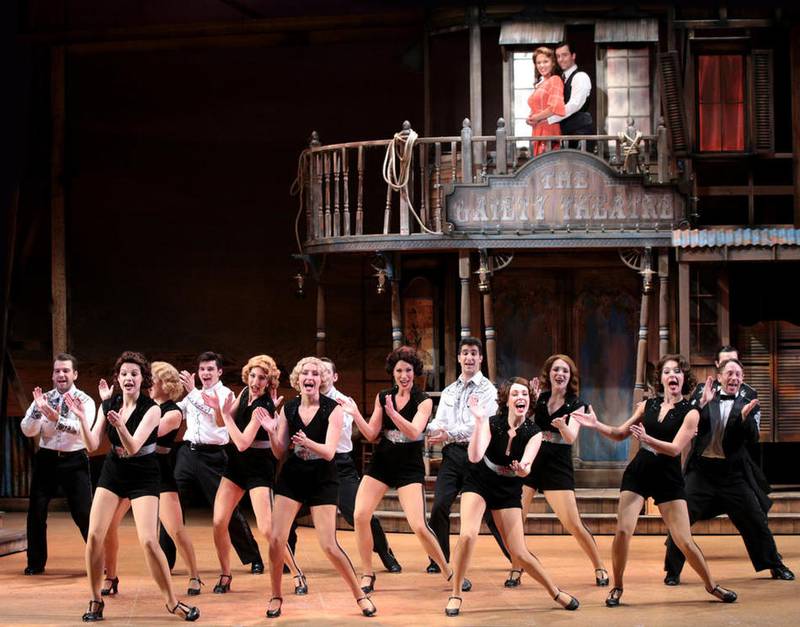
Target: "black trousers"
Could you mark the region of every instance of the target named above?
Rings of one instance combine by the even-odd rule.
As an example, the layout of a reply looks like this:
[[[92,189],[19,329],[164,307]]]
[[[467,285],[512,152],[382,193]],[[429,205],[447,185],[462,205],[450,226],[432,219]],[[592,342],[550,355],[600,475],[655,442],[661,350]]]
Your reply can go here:
[[[436,536],[445,557],[446,561],[450,562],[450,512],[452,505],[462,488],[469,464],[466,446],[450,444],[444,447],[442,452],[443,460],[438,473],[435,487],[433,504],[429,523]],[[510,560],[510,556],[503,542],[490,511],[486,510],[484,519],[505,557]]]
[[[590,115],[584,112],[575,113],[574,120],[570,119],[570,124],[561,123],[561,132],[565,135],[592,135],[596,133],[593,121]],[[578,140],[565,140],[562,147],[567,148],[580,149]],[[586,149],[588,153],[593,153],[596,145],[596,141],[587,141]]]
[[[725,460],[701,461],[687,473],[685,480],[690,523],[709,519],[721,514],[727,514],[741,535],[754,569],[758,571],[779,566],[781,562],[773,536],[768,526],[766,515],[760,506],[757,497],[741,472],[732,468]],[[685,562],[685,557],[669,536],[668,538],[664,569],[670,575],[679,575]]]
[[[354,525],[354,511],[356,496],[361,478],[350,453],[336,453],[335,460],[339,479],[338,508],[345,520],[352,526]],[[371,520],[371,529],[373,537],[373,551],[383,558],[388,554],[389,548],[386,535],[377,517],[373,516]],[[292,526],[288,542],[294,553],[297,540],[296,530],[297,526],[295,521]]]
[[[40,448],[33,459],[33,471],[27,520],[27,565],[34,569],[44,569],[47,561],[47,540],[46,536],[48,508],[51,499],[56,496],[60,487],[66,497],[72,518],[79,529],[84,540],[87,538],[92,497],[92,488],[90,476],[88,455],[85,450],[72,453],[60,453],[48,449]]]
[[[216,494],[228,458],[223,448],[211,451],[191,450],[188,443],[178,447],[174,473],[179,492],[179,496],[184,513],[193,495],[197,490],[209,505],[213,506]],[[238,507],[234,511],[229,526],[229,531],[233,546],[242,563],[263,562],[257,545],[248,523]],[[171,569],[174,565],[176,549],[174,543],[162,526],[159,539]]]

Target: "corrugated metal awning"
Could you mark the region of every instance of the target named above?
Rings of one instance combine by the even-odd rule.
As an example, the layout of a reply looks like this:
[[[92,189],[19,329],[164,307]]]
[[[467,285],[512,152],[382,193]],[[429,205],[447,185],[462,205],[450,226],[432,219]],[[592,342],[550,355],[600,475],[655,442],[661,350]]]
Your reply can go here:
[[[598,20],[595,25],[595,43],[625,43],[648,42],[658,42],[658,21],[652,18],[636,19]]]
[[[800,229],[786,228],[773,228],[753,229],[749,228],[733,229],[712,229],[686,229],[674,230],[672,236],[673,247],[682,248],[746,247],[800,246]]]
[[[565,27],[564,22],[548,21],[533,21],[502,22],[500,32],[499,45],[544,44],[557,44],[564,40]]]

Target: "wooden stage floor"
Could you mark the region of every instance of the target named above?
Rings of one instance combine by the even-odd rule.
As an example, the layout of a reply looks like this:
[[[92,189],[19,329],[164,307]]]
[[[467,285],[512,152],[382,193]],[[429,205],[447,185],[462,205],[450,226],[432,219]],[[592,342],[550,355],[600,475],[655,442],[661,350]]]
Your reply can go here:
[[[299,559],[308,576],[310,595],[299,598],[291,594],[291,579],[284,577],[284,612],[281,618],[269,622],[264,616],[269,593],[267,576],[254,576],[237,562],[230,594],[216,595],[211,591],[218,575],[209,518],[201,513],[190,516],[189,525],[206,585],[199,597],[180,597],[193,600],[202,610],[198,625],[345,625],[559,625],[765,625],[800,625],[800,582],[771,581],[768,572],[754,573],[739,536],[704,536],[697,539],[720,583],[737,591],[740,601],[729,606],[715,601],[703,589],[695,573],[686,568],[681,586],[673,589],[662,584],[663,537],[637,536],[633,539],[622,607],[606,608],[603,603],[608,589],[594,587],[591,565],[570,536],[528,536],[528,543],[560,587],[578,597],[582,605],[576,613],[562,610],[526,575],[516,590],[502,587],[508,568],[490,536],[481,536],[469,574],[475,590],[465,594],[461,617],[448,619],[443,613],[449,590],[441,577],[424,573],[427,560],[412,534],[392,534],[389,541],[403,567],[403,574],[390,575],[384,571],[376,557],[377,589],[373,596],[379,613],[371,619],[364,618],[319,549],[312,529],[300,528]],[[21,553],[0,558],[0,625],[48,625],[79,624],[88,600],[83,559],[83,543],[67,512],[55,512],[49,518],[49,560],[45,576],[24,577],[25,555]],[[178,625],[180,620],[167,614],[153,581],[149,578],[130,514],[121,528],[120,595],[106,600],[105,625]],[[800,536],[777,536],[778,546],[788,567],[800,573]],[[177,592],[184,592],[188,577],[180,559],[172,576]],[[357,559],[353,532],[339,532],[339,540],[352,559]],[[6,528],[24,528],[24,513],[11,513],[4,519]],[[597,536],[601,552],[610,568],[611,536]]]

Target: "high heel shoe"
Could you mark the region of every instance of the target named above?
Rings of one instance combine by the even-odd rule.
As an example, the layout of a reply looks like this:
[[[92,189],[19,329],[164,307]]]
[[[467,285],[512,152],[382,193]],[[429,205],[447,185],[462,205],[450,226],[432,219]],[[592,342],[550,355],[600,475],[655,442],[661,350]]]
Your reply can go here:
[[[738,597],[734,591],[723,588],[717,584],[712,590],[707,590],[709,593],[725,603],[732,603],[736,601]]]
[[[308,592],[308,588],[306,579],[303,573],[301,573],[292,577],[294,578],[292,579],[297,580],[297,585],[295,585],[294,594],[297,595],[306,595]]]
[[[187,594],[190,596],[196,596],[201,594],[201,588],[205,583],[198,577],[191,577],[189,581],[190,585],[187,589]],[[192,587],[192,582],[197,582],[198,586],[197,588]]]
[[[461,587],[461,592],[467,592],[471,591],[472,587],[472,583],[468,578],[464,577]],[[451,581],[454,575],[454,571],[451,572],[447,579],[447,583]]]
[[[213,587],[213,592],[217,594],[223,594],[229,592],[232,580],[232,576],[229,574],[221,574],[218,583]]]
[[[90,600],[87,611],[82,616],[82,622],[89,622],[102,621],[103,617],[104,601],[100,600]]]
[[[523,572],[522,569],[511,569],[508,577],[504,583],[504,587],[510,588],[517,587],[521,585],[521,576]],[[514,576],[516,573],[518,576]]]
[[[579,601],[574,597],[568,593],[562,591],[558,588],[557,594],[553,598],[556,602],[560,604],[566,610],[573,611],[578,609],[580,605]],[[565,605],[561,604],[559,598],[562,593],[570,597],[570,601]]]
[[[101,596],[112,596],[118,594],[118,585],[119,581],[118,577],[109,578],[107,576],[104,580],[104,582],[108,582],[111,584],[107,587],[102,588],[100,592]]]
[[[275,600],[279,601],[278,607],[275,609],[267,609],[266,614],[266,618],[276,618],[281,615],[282,605],[283,600],[282,597],[272,597],[269,601],[269,606]]]
[[[356,599],[357,603],[362,612],[365,617],[371,617],[375,615],[377,611],[377,609],[374,603],[371,598],[365,595],[366,596]],[[361,601],[368,601],[371,607],[368,609],[363,608],[361,605]]]
[[[451,600],[458,600],[459,604],[458,607],[453,608],[445,607],[445,615],[449,617],[453,617],[458,616],[460,612],[460,608],[463,600],[461,597],[455,596],[449,596],[448,599],[448,605]]]
[[[613,587],[605,601],[606,607],[616,607],[620,605],[620,600],[623,593],[623,588]]]
[[[170,614],[176,615],[180,613],[185,621],[190,622],[196,621],[200,616],[200,612],[198,608],[193,606],[189,606],[179,601],[178,601],[174,608],[170,609],[169,605],[165,605]]]
[[[609,579],[607,570],[603,568],[599,568],[595,570],[596,585],[600,587],[609,585]],[[602,574],[598,578],[598,573]]]
[[[361,587],[362,591],[366,594],[371,594],[374,590],[374,586],[376,579],[375,573],[370,574],[363,574],[361,577],[362,581],[366,578],[370,581],[366,586],[362,585]]]

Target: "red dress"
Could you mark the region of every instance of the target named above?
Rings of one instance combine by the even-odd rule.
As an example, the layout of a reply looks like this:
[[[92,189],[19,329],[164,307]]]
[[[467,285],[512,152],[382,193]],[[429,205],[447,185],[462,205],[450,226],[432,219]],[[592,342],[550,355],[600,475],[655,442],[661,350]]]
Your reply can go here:
[[[531,115],[537,114],[548,108],[552,109],[552,115],[564,116],[565,106],[563,94],[564,83],[559,76],[552,75],[545,80],[537,83],[532,94],[528,99]],[[560,124],[548,124],[546,119],[533,127],[532,137],[544,136],[561,135]],[[533,142],[533,156],[537,156],[547,150],[546,142]],[[558,148],[558,142],[553,142],[553,148]]]

